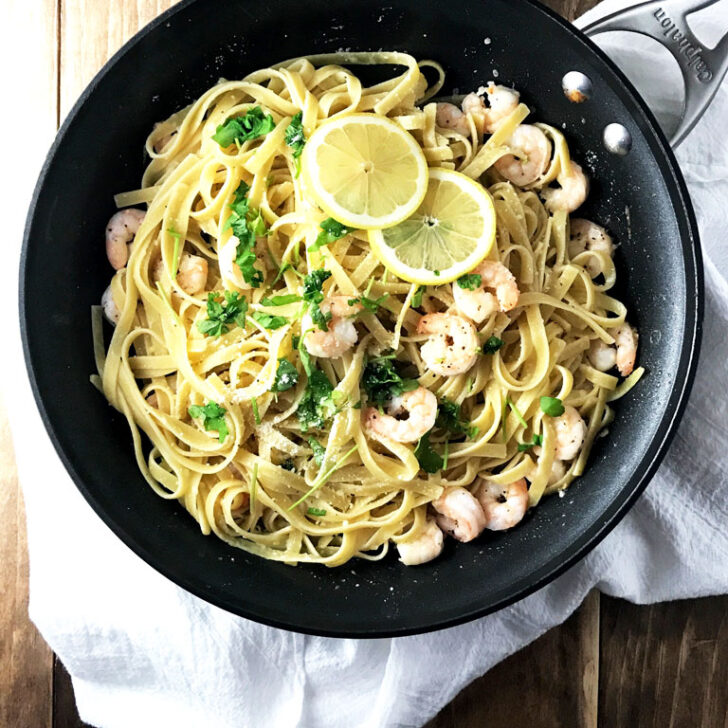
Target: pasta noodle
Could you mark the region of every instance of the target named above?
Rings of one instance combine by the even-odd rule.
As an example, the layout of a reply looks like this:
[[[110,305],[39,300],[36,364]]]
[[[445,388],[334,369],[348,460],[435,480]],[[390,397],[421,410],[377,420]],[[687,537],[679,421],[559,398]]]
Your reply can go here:
[[[220,81],[189,106],[155,127],[145,143],[150,160],[139,189],[116,196],[118,206],[147,204],[126,264],[114,274],[108,296],[118,317],[108,347],[104,342],[100,306],[93,310],[97,375],[92,378],[111,404],[128,419],[138,468],[161,498],[179,501],[206,533],[259,556],[288,563],[314,562],[337,567],[352,558],[382,559],[392,544],[414,543],[431,524],[431,503],[452,487],[475,493],[482,478],[502,487],[526,477],[530,508],[546,495],[565,488],[583,472],[593,441],[614,418],[609,403],[637,383],[641,368],[624,381],[593,366],[588,353],[600,341],[609,349],[626,317],[625,305],[608,294],[616,279],[612,256],[596,250],[570,254],[569,212],[551,209],[540,193],[571,170],[567,143],[557,128],[538,124],[555,151],[537,182],[520,187],[506,180],[493,165],[518,151],[510,143],[529,111],[519,103],[492,134],[483,135],[476,114],[464,114],[467,133],[439,125],[434,97],[445,80],[441,66],[400,53],[353,53],[303,57],[253,72],[241,81]],[[521,295],[516,308],[495,311],[475,327],[483,352],[466,372],[444,377],[426,365],[420,350],[428,335],[416,332],[422,315],[454,311],[454,283],[422,288],[393,276],[371,251],[365,231],[350,231],[316,250],[323,215],[307,198],[289,128],[299,118],[304,140],[323,122],[357,111],[387,116],[416,138],[430,166],[461,171],[487,187],[496,208],[496,242],[488,257],[511,270]],[[435,426],[419,444],[374,437],[363,422],[368,400],[362,378],[374,359],[435,394],[450,409],[451,427]],[[304,278],[317,270],[327,271],[320,293],[371,303],[354,318],[358,340],[339,356],[312,359],[306,348]],[[230,219],[245,190],[245,210],[258,212],[250,274],[259,277],[257,285],[224,268],[222,251],[233,235]],[[556,417],[545,412],[543,396],[574,407],[587,426],[577,455],[555,470]],[[214,139],[220,126],[257,108],[270,128],[258,137],[225,145]],[[391,66],[390,79],[366,87],[346,64]],[[235,320],[210,317],[209,293],[215,306],[244,303]],[[442,466],[429,473],[421,464],[424,445]],[[207,275],[201,289],[191,294],[182,276]],[[301,417],[301,408],[311,405],[321,420],[318,425]],[[438,80],[428,88],[426,77],[434,72]],[[317,380],[325,396],[311,394]]]

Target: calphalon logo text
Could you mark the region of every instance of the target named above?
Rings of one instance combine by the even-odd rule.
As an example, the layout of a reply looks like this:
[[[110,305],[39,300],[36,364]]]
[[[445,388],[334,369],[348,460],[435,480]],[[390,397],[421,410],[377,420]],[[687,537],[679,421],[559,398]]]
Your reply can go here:
[[[663,29],[663,35],[673,41],[679,47],[679,52],[688,59],[688,68],[692,69],[697,79],[702,82],[708,82],[714,75],[703,58],[700,54],[705,50],[698,45],[693,44],[687,34],[679,29],[675,23],[661,7],[654,12],[654,16],[660,23]]]

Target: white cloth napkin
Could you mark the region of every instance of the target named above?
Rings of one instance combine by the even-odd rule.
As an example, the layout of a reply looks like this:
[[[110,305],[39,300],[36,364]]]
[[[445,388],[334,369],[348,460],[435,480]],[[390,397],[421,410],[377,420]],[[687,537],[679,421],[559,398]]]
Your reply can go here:
[[[297,635],[237,618],[184,592],[150,568],[119,541],[86,504],[58,460],[34,406],[24,370],[16,321],[7,321],[9,348],[1,359],[8,388],[4,395],[9,408],[21,480],[27,505],[31,572],[30,616],[71,673],[81,717],[93,725],[108,728],[151,728],[171,724],[178,728],[272,726],[307,728],[420,726],[470,681],[568,616],[592,587],[640,603],[728,592],[728,367],[728,286],[709,259],[728,264],[728,246],[723,235],[724,211],[728,198],[728,144],[723,128],[728,117],[728,87],[724,85],[710,110],[678,153],[696,206],[706,254],[707,299],[703,354],[691,399],[673,446],[650,486],[618,527],[585,559],[553,583],[519,603],[481,620],[434,634],[372,641],[340,640]],[[1,289],[5,311],[16,311],[15,265],[4,266],[14,274]],[[601,14],[625,3],[607,1],[598,7]],[[439,667],[448,664],[447,680]]]

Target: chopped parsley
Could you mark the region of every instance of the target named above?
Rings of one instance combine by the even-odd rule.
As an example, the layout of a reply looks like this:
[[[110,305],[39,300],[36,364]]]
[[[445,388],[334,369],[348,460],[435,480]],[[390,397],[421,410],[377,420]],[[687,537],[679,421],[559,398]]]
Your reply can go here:
[[[197,327],[199,331],[207,336],[217,337],[228,332],[231,325],[235,324],[243,328],[245,327],[245,318],[248,307],[247,299],[239,293],[226,291],[224,295],[224,299],[220,299],[219,294],[214,292],[208,293],[207,306],[207,319],[197,322]]]
[[[257,397],[251,397],[251,403],[254,420],[256,425],[261,425],[261,419],[257,403]]]
[[[252,314],[252,318],[258,322],[262,327],[271,330],[277,329],[288,323],[288,319],[282,316],[278,316],[263,312],[256,312]]]
[[[256,106],[240,116],[230,118],[216,128],[216,133],[211,137],[224,149],[234,143],[240,143],[258,138],[265,135],[274,129],[275,123],[272,116],[265,114],[260,107]]]
[[[480,287],[482,283],[482,276],[479,274],[465,274],[457,279],[457,283],[460,288],[470,290],[474,290]]]
[[[383,305],[383,303],[390,294],[386,293],[377,299],[373,299],[364,295],[354,298],[348,300],[348,305],[353,306],[359,303],[363,306],[364,310],[376,314],[379,307]]]
[[[423,295],[426,289],[426,286],[419,286],[416,290],[412,300],[411,304],[413,308],[417,308],[422,305],[422,301]]]
[[[313,452],[313,460],[319,467],[323,464],[326,450],[314,437],[307,438]]]
[[[319,429],[323,427],[326,421],[332,417],[336,408],[332,398],[333,386],[324,372],[316,367],[312,367],[309,360],[310,371],[305,391],[297,410],[298,419],[304,432],[311,428]]]
[[[285,132],[285,141],[286,145],[292,148],[293,157],[296,164],[296,176],[298,176],[300,169],[300,157],[306,142],[302,122],[302,112],[298,112],[292,119]]]
[[[534,434],[531,443],[519,443],[517,447],[518,452],[524,452],[530,449],[535,446],[541,446],[543,441],[543,435]]]
[[[552,417],[557,417],[563,414],[565,410],[564,406],[561,400],[558,398],[547,396],[542,396],[540,399],[540,409],[546,414]]]
[[[271,297],[264,297],[259,303],[264,306],[281,306],[301,301],[302,300],[301,296],[294,294],[287,294],[283,295],[279,295]]]
[[[234,234],[238,240],[235,262],[238,266],[247,284],[255,288],[259,287],[263,280],[263,273],[254,266],[256,259],[255,246],[256,238],[267,234],[267,228],[260,212],[250,209],[248,195],[250,188],[246,182],[241,180],[234,194],[234,201],[230,204],[231,213],[223,227],[223,231],[232,228]]]
[[[323,516],[326,514],[326,510],[324,509],[317,508],[313,507],[308,507],[307,512],[307,514],[317,516]]]
[[[193,405],[189,407],[188,413],[191,418],[197,418],[204,417],[203,426],[206,431],[217,431],[219,442],[223,444],[229,432],[224,417],[226,410],[215,402],[209,402],[204,405]]]
[[[519,422],[524,428],[528,428],[528,424],[525,419],[521,413],[509,397],[506,397],[506,403],[514,413],[519,421]]]
[[[314,252],[347,235],[353,230],[330,217],[320,223],[320,232],[315,241],[309,250]]]
[[[486,354],[494,354],[503,346],[505,342],[501,339],[495,336],[490,336],[483,346],[483,352]]]
[[[361,383],[370,401],[379,405],[400,395],[404,392],[416,389],[419,385],[416,379],[403,378],[397,370],[396,365],[392,357],[380,357],[370,360],[367,364],[362,375]]]
[[[286,391],[296,386],[299,380],[299,373],[292,363],[283,357],[278,360],[278,366],[275,381],[271,391],[276,392],[281,392]]]
[[[331,276],[331,272],[324,269],[317,269],[305,276],[303,284],[303,292],[302,296],[303,300],[308,306],[309,315],[316,326],[323,331],[328,331],[328,322],[331,318],[331,314],[324,314],[321,310],[319,304],[323,301],[324,297],[322,290],[323,283]]]
[[[454,435],[466,435],[471,439],[475,437],[478,432],[478,427],[470,426],[467,421],[463,421],[460,417],[461,406],[443,397],[439,402],[436,421],[436,426],[445,430]]]
[[[429,440],[429,432],[420,438],[415,450],[415,455],[421,468],[427,473],[432,474],[442,469],[444,464],[444,460],[433,448]]]

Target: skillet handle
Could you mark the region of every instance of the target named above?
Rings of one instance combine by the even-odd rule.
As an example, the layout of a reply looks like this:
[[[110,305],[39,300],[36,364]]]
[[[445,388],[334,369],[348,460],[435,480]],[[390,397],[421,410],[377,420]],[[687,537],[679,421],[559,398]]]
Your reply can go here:
[[[698,121],[711,101],[728,69],[728,28],[713,50],[705,50],[687,25],[686,17],[695,11],[726,0],[652,0],[608,15],[585,26],[582,31],[591,36],[608,31],[630,31],[640,33],[657,41],[666,48],[677,61],[685,83],[685,103],[680,122],[670,141],[674,149],[680,144]]]

